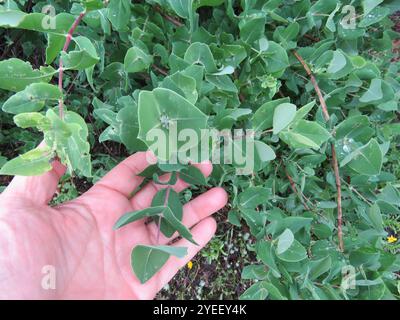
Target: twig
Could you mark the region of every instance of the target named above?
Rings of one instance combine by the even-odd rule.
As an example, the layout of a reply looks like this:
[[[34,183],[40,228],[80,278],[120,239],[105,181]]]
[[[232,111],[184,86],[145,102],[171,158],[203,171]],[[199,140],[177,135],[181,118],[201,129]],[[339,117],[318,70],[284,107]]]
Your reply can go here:
[[[66,36],[66,40],[63,48],[62,51],[65,52],[67,51],[73,36],[73,34],[75,30],[83,18],[85,16],[86,12],[81,12],[74,22],[67,34]],[[58,85],[61,92],[63,92],[63,62],[61,57],[60,56],[59,63],[59,72]],[[63,100],[62,96],[59,102],[59,115],[62,120],[64,117],[64,107]]]
[[[26,3],[24,11],[28,13],[32,11],[33,1],[34,0],[28,0],[30,1],[26,1],[28,2]]]
[[[161,74],[165,76],[168,76],[168,71],[162,68],[158,67],[158,66],[153,64],[152,67],[153,69],[157,71]]]
[[[334,171],[337,193],[337,209],[338,231],[339,249],[342,253],[344,251],[344,247],[342,227],[342,220],[343,216],[342,212],[341,193],[341,184],[339,168],[335,147],[333,142],[331,142],[332,163],[332,167]],[[330,116],[327,107],[326,102],[324,98],[316,80],[311,70],[307,64],[301,56],[297,51],[293,50],[293,53],[304,68],[310,78],[316,92],[318,96],[324,117],[326,122],[330,121]]]
[[[320,40],[320,39],[307,34],[304,34],[303,36],[308,39],[314,42],[319,42]]]
[[[73,80],[68,88],[66,92],[66,95],[68,95],[70,91],[71,91],[74,86],[75,82],[79,75],[79,72],[77,72]]]
[[[239,88],[239,101],[242,103],[246,100],[245,95],[241,92],[241,88]],[[234,80],[238,79],[237,69],[235,69],[233,75]],[[239,86],[242,87],[242,86],[243,85]]]
[[[182,27],[184,24],[175,18],[163,12],[161,8],[159,6],[155,6],[155,11],[159,12],[165,19],[169,21],[177,27]]]
[[[302,194],[301,196],[297,189],[295,182],[294,182],[292,177],[289,174],[286,168],[282,163],[285,173],[289,181],[290,185],[290,186],[293,192],[298,196],[304,207],[307,211],[310,211],[310,208],[305,201]]]
[[[334,143],[331,143],[332,162],[332,166],[334,170],[336,186],[337,190],[337,207],[338,231],[339,247],[342,252],[344,251],[343,235],[342,228],[342,204],[341,197],[342,199],[341,192],[341,184],[339,168]]]
[[[347,186],[350,192],[354,192],[360,199],[369,205],[373,205],[373,203],[365,197],[353,186],[348,182],[343,179],[341,179]]]
[[[313,85],[318,96],[320,102],[324,117],[327,122],[331,119],[328,112],[326,103],[321,91],[315,78],[311,70],[307,64],[297,51],[293,51],[293,53],[304,68],[310,78]]]

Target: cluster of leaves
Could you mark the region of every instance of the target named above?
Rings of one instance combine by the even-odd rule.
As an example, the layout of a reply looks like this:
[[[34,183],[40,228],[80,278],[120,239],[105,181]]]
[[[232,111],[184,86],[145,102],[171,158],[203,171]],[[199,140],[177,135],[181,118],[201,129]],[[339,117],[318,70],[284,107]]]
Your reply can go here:
[[[42,45],[45,56],[43,65],[34,67],[28,62],[15,58],[0,61],[0,89],[8,91],[1,102],[3,111],[14,115],[14,123],[21,128],[35,128],[43,133],[46,143],[4,164],[0,174],[36,175],[51,169],[50,160],[57,156],[75,173],[91,177],[90,146],[88,139],[95,129],[104,129],[99,138],[100,142],[110,140],[122,144],[131,152],[152,148],[147,134],[157,128],[169,133],[171,122],[180,130],[213,128],[218,130],[251,129],[256,130],[255,141],[254,170],[248,175],[236,175],[239,164],[216,164],[208,184],[224,186],[230,193],[229,221],[238,226],[245,221],[256,240],[255,248],[259,263],[245,267],[242,277],[256,281],[241,297],[248,299],[397,299],[400,295],[398,283],[400,264],[399,254],[387,247],[385,221],[400,213],[399,177],[391,171],[400,131],[398,122],[400,81],[399,62],[392,61],[392,41],[398,37],[388,16],[400,8],[395,0],[186,0],[149,0],[145,1],[111,0],[104,4],[100,1],[62,2],[56,4],[55,28],[44,28],[43,21],[49,18],[41,12],[46,3],[39,0],[33,7],[33,14],[21,11],[24,1],[6,1],[0,8],[0,32],[26,31],[43,34]],[[195,241],[182,223],[182,205],[177,194],[170,188],[179,176],[192,185],[206,185],[207,181],[195,167],[185,164],[171,165],[162,161],[141,174],[167,186],[155,196],[151,208],[126,214],[116,224],[117,228],[138,219],[153,218],[166,237],[176,232],[190,241]],[[133,270],[142,282],[146,281],[173,255],[182,257],[186,249],[169,246],[137,246],[132,252]],[[67,78],[63,86],[74,85],[68,98],[54,83],[53,76],[61,72],[49,64],[60,65],[60,58]],[[75,31],[69,52],[63,50],[67,33],[82,12],[82,21]],[[169,146],[162,160],[168,160],[181,144]],[[343,232],[344,250],[339,250],[338,228]],[[56,108],[64,99],[67,111],[58,115]],[[339,172],[333,172],[330,161],[333,157],[339,164]],[[158,177],[164,173],[171,173],[170,181],[163,183]],[[321,98],[326,104],[330,115],[328,122],[321,105]],[[235,151],[244,154],[243,145],[234,143]],[[89,129],[85,121],[88,117],[96,119]],[[342,210],[344,223],[338,222],[337,213]],[[298,57],[304,60],[311,70],[306,70]],[[186,150],[198,147],[186,142]]]

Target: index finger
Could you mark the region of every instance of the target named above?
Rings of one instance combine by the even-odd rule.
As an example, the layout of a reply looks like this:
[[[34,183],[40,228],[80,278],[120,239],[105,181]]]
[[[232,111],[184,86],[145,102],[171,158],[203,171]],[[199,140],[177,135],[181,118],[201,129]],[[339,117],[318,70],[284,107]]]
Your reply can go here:
[[[147,168],[150,165],[156,163],[156,158],[150,150],[146,152],[138,152],[129,157],[120,163],[108,173],[98,182],[94,185],[92,189],[95,190],[101,188],[106,188],[110,190],[116,191],[129,198],[131,192],[137,188],[143,180],[144,178],[137,175]]]

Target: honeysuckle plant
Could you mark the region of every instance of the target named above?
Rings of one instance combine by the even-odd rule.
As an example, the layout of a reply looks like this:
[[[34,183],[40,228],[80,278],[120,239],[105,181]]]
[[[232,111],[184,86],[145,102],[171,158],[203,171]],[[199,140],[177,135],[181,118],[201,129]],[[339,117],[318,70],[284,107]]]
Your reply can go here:
[[[257,263],[246,266],[242,272],[243,281],[251,280],[253,285],[240,297],[249,299],[398,299],[400,262],[397,242],[400,207],[398,149],[400,126],[398,122],[400,90],[399,60],[392,47],[400,35],[392,30],[391,14],[400,8],[398,1],[384,0],[151,0],[142,1],[116,0],[94,1],[33,1],[27,10],[26,1],[3,1],[0,5],[0,37],[23,43],[24,52],[14,58],[8,48],[13,44],[3,45],[0,64],[0,101],[2,122],[11,118],[20,129],[41,131],[45,143],[4,163],[0,170],[2,175],[39,175],[51,169],[51,161],[56,157],[67,166],[70,173],[90,178],[92,165],[90,149],[95,130],[100,130],[99,142],[113,141],[122,145],[130,152],[152,149],[159,161],[140,174],[146,179],[163,185],[149,208],[124,214],[115,224],[116,230],[138,219],[153,219],[159,227],[159,234],[169,237],[176,233],[196,244],[190,232],[182,223],[182,203],[189,200],[172,189],[178,178],[193,186],[193,192],[215,185],[224,186],[230,195],[227,219],[238,228],[247,223],[254,240],[253,250],[257,257]],[[132,270],[141,282],[146,282],[163,266],[170,256],[184,257],[187,248],[140,245],[132,249]],[[243,164],[236,161],[216,162],[210,178],[206,179],[193,164],[197,160],[213,160],[212,153],[221,149],[222,139],[213,140],[203,134],[208,130],[242,133],[227,138],[233,147],[233,153],[252,163],[251,171],[242,171]],[[154,138],[162,133],[168,135],[193,130],[198,140],[165,140],[164,144],[156,144]],[[203,144],[210,148],[199,157],[191,157]],[[32,59],[33,47],[39,48],[43,58]],[[159,177],[168,173],[168,181]]]

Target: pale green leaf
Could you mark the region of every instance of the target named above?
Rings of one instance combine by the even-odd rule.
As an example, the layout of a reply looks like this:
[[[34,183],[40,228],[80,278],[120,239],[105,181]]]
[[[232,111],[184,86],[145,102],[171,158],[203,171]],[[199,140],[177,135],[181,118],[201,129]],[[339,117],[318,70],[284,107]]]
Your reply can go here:
[[[32,176],[36,176],[52,170],[51,161],[54,156],[54,154],[49,147],[44,146],[42,147],[38,147],[9,161],[4,164],[0,170],[0,175],[9,175]]]
[[[45,105],[46,101],[51,101],[56,102],[63,97],[62,96],[61,92],[57,86],[45,83],[34,83],[29,85],[22,91],[18,92],[12,96],[4,103],[2,107],[3,111],[14,114],[19,114],[19,113],[40,111]]]
[[[284,103],[277,106],[274,111],[273,122],[273,134],[277,134],[287,127],[292,122],[295,117],[296,113],[296,106],[292,104],[288,103]]]

